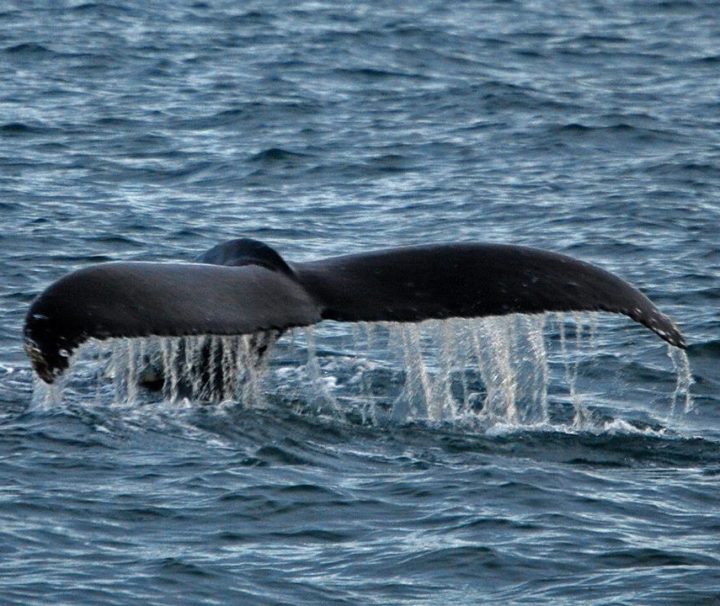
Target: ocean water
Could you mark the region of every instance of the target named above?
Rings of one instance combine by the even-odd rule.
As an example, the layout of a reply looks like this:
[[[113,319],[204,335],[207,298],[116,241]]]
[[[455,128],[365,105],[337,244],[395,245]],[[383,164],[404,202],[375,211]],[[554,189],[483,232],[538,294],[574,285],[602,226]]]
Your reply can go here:
[[[13,604],[705,604],[720,604],[720,140],[720,2],[687,0],[384,2],[78,1],[0,2],[0,214],[0,604]],[[689,364],[648,331],[622,317],[574,315],[429,323],[418,327],[329,324],[283,336],[261,377],[220,404],[134,388],[132,352],[176,347],[169,342],[103,344],[81,354],[61,394],[42,391],[22,351],[21,327],[29,304],[48,284],[73,269],[108,260],[188,260],[217,243],[240,235],[262,239],[294,261],[397,245],[465,241],[507,242],[555,250],[599,264],[636,284],[679,323],[689,342]]]

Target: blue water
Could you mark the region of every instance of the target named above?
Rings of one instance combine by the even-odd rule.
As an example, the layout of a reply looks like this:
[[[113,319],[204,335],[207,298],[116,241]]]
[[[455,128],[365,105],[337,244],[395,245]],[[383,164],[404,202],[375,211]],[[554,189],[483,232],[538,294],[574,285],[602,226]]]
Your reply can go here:
[[[0,3],[0,314],[0,602],[4,604],[720,604],[720,201],[719,2],[693,0],[565,2],[314,2],[148,1],[56,1]],[[526,244],[563,252],[601,265],[635,283],[680,324],[689,342],[693,398],[687,401],[664,342],[627,319],[599,317],[577,338],[576,318],[548,318],[545,329],[548,419],[541,423],[387,413],[408,370],[389,344],[370,343],[363,332],[339,324],[281,341],[259,398],[213,405],[165,399],[159,394],[118,399],[111,380],[97,378],[102,360],[85,360],[59,400],[33,397],[33,378],[21,345],[22,317],[42,288],[72,269],[107,260],[188,260],[218,242],[242,235],[263,239],[293,261],[393,245],[477,240]]]

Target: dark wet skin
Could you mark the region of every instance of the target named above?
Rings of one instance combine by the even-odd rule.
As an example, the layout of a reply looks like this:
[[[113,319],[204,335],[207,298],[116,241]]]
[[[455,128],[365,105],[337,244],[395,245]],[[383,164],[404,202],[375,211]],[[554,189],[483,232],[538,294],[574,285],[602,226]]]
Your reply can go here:
[[[49,384],[66,369],[72,352],[85,340],[118,337],[281,334],[286,329],[314,324],[324,319],[347,322],[416,322],[431,319],[574,311],[601,311],[623,314],[642,324],[676,347],[687,347],[679,329],[647,297],[629,283],[597,266],[560,254],[514,245],[467,243],[430,245],[382,250],[295,264],[288,263],[273,249],[259,241],[243,238],[217,245],[191,263],[105,263],[78,270],[51,284],[32,304],[25,323],[25,346],[37,374]],[[258,344],[258,355],[263,358],[265,345]],[[208,352],[207,367],[216,366]],[[159,379],[147,382],[154,386]]]

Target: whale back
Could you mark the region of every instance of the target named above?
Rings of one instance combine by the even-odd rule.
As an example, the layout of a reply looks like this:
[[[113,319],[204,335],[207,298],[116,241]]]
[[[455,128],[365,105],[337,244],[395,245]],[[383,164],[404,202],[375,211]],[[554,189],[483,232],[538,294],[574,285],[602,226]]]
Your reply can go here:
[[[195,260],[199,263],[239,267],[249,265],[256,265],[273,271],[277,271],[292,276],[293,272],[289,265],[275,249],[260,241],[249,238],[237,238],[214,246]]]

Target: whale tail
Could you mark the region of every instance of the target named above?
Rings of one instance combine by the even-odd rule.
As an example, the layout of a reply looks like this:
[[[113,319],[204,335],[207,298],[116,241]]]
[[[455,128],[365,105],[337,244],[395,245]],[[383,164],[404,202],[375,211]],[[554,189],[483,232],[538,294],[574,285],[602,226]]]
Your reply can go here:
[[[686,348],[684,338],[672,321],[658,310],[648,298],[624,280],[593,265],[559,254],[513,245],[475,244],[432,245],[393,249],[336,257],[312,262],[289,264],[271,247],[251,239],[236,239],[216,246],[192,263],[115,262],[95,265],[70,273],[49,286],[30,306],[24,327],[25,347],[36,373],[49,384],[66,370],[73,351],[89,338],[252,334],[314,324],[322,320],[419,322],[428,319],[501,315],[513,313],[535,314],[553,311],[604,311],[623,314],[642,324],[676,347]]]

